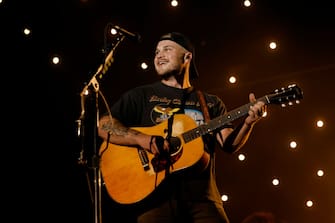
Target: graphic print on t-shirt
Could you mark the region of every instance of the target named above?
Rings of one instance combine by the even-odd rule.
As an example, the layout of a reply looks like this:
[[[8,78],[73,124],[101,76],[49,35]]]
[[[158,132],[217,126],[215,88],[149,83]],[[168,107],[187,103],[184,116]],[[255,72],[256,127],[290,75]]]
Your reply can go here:
[[[194,109],[185,109],[185,114],[189,116],[195,121],[198,126],[202,124],[204,124],[204,117],[201,111]]]
[[[172,108],[165,104],[160,104],[155,106],[151,112],[151,117],[152,121],[156,124],[158,124],[168,119],[174,114],[178,113],[179,110],[180,112],[180,108]],[[195,121],[197,125],[200,125],[204,123],[204,118],[202,112],[198,110],[194,109],[184,109],[184,113],[189,116]]]
[[[176,113],[181,109],[179,108],[172,108],[165,104],[159,104],[155,106],[151,112],[151,118],[153,123],[158,124],[166,120],[172,116],[172,115]]]

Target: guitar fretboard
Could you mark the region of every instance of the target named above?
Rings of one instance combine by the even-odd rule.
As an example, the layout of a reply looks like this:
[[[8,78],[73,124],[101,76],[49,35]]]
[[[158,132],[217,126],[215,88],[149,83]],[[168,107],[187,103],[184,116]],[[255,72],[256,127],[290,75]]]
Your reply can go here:
[[[191,141],[199,137],[212,132],[223,126],[228,124],[231,122],[248,114],[248,112],[253,103],[249,103],[235,109],[224,115],[215,118],[211,120],[207,123],[201,125],[197,127],[182,134],[183,138],[186,143]],[[267,104],[269,103],[269,102],[266,96],[260,98],[256,101],[262,101]]]

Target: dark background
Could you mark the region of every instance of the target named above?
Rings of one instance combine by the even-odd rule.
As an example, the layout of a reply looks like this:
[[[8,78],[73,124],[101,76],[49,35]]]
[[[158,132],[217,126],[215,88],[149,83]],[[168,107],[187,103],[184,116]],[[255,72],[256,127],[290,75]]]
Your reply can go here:
[[[76,121],[80,116],[80,93],[104,59],[102,52],[104,45],[104,27],[111,22],[142,36],[141,44],[126,38],[115,51],[114,62],[100,83],[100,89],[111,105],[126,90],[138,85],[150,82],[156,78],[152,64],[156,41],[161,34],[171,31],[180,31],[190,37],[196,47],[196,62],[201,76],[195,84],[205,90],[220,96],[230,110],[248,102],[248,93],[253,92],[259,97],[295,82],[303,91],[304,97],[300,104],[285,108],[275,105],[268,107],[268,116],[255,126],[254,132],[242,151],[246,156],[245,162],[238,161],[237,154],[230,155],[219,152],[217,163],[218,185],[222,193],[228,194],[229,199],[224,205],[232,223],[240,223],[244,217],[255,211],[270,211],[283,223],[328,223],[335,222],[335,162],[334,119],[335,43],[335,15],[330,1],[299,2],[295,1],[258,1],[250,8],[243,8],[240,1],[211,0],[207,1],[182,1],[179,8],[171,8],[168,1],[79,1],[44,1],[40,2],[16,1],[5,1],[0,5],[1,27],[1,52],[3,131],[3,149],[3,193],[7,198],[5,215],[13,219],[22,218],[36,222],[93,222],[93,209],[85,175],[86,169],[77,163],[81,147],[76,132]],[[109,217],[119,217],[125,221],[131,219],[132,209],[117,206],[110,201],[103,205]],[[276,40],[279,48],[271,53],[267,48],[268,40]],[[227,79],[231,73],[238,75],[238,84],[229,85]],[[51,57],[58,54],[62,60],[59,65],[52,65]],[[138,65],[144,60],[150,65],[148,71],[142,71]],[[314,123],[319,119],[325,120],[325,126],[318,130]],[[298,148],[293,150],[288,147],[289,140],[297,140]],[[280,178],[280,185],[276,188],[270,183],[273,177]],[[31,36],[23,36],[23,27],[32,28]],[[314,207],[307,208],[304,203],[309,199],[314,201]],[[317,177],[316,172],[319,168],[325,171],[324,177]]]

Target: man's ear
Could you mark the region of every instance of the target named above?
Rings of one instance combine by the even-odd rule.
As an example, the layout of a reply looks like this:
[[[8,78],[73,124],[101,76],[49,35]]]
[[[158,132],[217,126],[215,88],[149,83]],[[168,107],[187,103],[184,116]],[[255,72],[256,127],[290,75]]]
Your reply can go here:
[[[186,62],[186,61],[191,59],[192,58],[192,54],[189,52],[188,52],[184,54],[184,62]]]

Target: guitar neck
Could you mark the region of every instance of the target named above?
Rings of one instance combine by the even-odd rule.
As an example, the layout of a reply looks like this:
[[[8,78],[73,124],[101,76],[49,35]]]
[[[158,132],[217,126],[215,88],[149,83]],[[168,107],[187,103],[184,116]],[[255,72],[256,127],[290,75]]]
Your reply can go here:
[[[183,138],[186,143],[191,141],[199,137],[212,132],[228,124],[233,121],[246,115],[247,115],[250,108],[254,103],[250,102],[229,112],[224,115],[217,117],[211,120],[207,123],[201,125],[197,127],[182,134]],[[262,101],[266,104],[270,103],[267,97],[268,96],[264,96],[256,100],[258,101]]]

